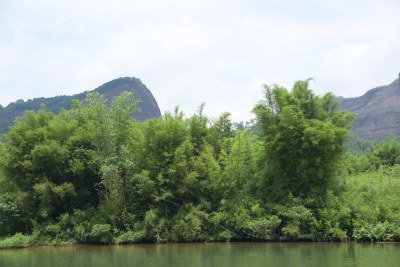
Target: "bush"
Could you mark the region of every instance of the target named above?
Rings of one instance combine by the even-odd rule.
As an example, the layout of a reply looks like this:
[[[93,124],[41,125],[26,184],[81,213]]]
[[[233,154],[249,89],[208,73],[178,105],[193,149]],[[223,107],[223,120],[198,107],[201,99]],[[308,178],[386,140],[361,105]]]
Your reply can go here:
[[[15,234],[17,232],[21,232],[25,230],[26,226],[24,220],[25,215],[22,211],[16,202],[8,199],[0,198],[0,237],[3,236]]]
[[[299,206],[294,206],[287,208],[279,214],[282,216],[285,225],[282,229],[282,234],[283,234],[282,238],[285,240],[303,240],[314,239],[315,237],[314,235],[317,223],[311,211],[302,205],[297,205]]]
[[[145,238],[145,232],[143,231],[139,231],[135,232],[133,231],[129,231],[121,234],[114,239],[114,242],[117,244],[122,244],[137,243]]]
[[[113,236],[111,230],[111,225],[109,224],[96,224],[92,226],[92,229],[89,235],[91,241],[93,242],[97,242],[105,244],[109,244],[112,242],[113,238]]]
[[[197,207],[186,207],[189,209],[183,211],[177,215],[174,221],[174,225],[172,227],[172,233],[171,239],[176,242],[182,241],[189,242],[204,241],[208,239],[207,234],[204,228],[204,218],[208,217],[205,212],[201,210]]]
[[[359,228],[355,229],[354,233],[353,235],[356,240],[363,241],[385,241],[383,242],[389,241],[393,241],[396,230],[396,226],[394,224],[386,222],[382,222],[384,223],[372,224],[366,224],[363,226]]]
[[[257,219],[249,221],[247,224],[247,228],[248,228],[253,238],[263,240],[274,240],[278,237],[276,231],[281,222],[281,219],[274,215],[271,216]]]
[[[15,235],[4,239],[0,240],[0,248],[19,248],[26,247],[32,245],[32,236],[28,236],[21,233],[16,233]]]

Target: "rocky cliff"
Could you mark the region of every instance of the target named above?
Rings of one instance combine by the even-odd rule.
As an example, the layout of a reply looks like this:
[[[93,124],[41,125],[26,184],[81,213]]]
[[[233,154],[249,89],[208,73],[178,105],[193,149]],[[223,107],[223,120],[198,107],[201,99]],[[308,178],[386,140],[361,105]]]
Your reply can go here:
[[[356,113],[357,117],[355,121],[354,130],[364,137],[370,139],[377,139],[392,134],[400,136],[400,77],[388,85],[375,88],[368,91],[363,96],[352,98],[339,98],[340,102],[340,108]]]

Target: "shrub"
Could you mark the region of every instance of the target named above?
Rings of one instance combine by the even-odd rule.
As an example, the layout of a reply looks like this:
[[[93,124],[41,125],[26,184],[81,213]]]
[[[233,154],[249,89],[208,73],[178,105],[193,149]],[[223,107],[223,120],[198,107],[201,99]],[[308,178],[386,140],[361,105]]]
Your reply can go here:
[[[15,235],[4,239],[0,240],[0,248],[17,248],[26,247],[32,244],[32,236],[28,236],[21,233],[16,233]]]
[[[123,244],[136,243],[144,239],[145,237],[145,232],[143,231],[129,231],[121,234],[114,239],[114,242],[117,244]]]
[[[353,236],[356,240],[363,241],[384,241],[384,242],[393,240],[396,232],[396,228],[394,224],[387,222],[382,222],[384,223],[370,224],[368,223],[360,227],[355,229]]]
[[[109,244],[111,243],[113,238],[111,230],[111,225],[109,224],[96,224],[92,226],[92,229],[89,235],[92,242],[97,242],[105,244]]]

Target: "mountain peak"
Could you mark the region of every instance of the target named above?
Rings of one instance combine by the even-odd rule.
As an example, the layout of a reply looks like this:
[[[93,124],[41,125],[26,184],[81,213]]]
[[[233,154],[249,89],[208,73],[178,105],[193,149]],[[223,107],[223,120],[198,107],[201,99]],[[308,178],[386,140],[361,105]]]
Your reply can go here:
[[[132,92],[135,98],[141,100],[138,106],[141,110],[135,112],[134,116],[137,120],[142,121],[151,118],[156,118],[161,116],[161,112],[155,99],[150,90],[138,79],[134,77],[121,77],[108,82],[91,91],[88,91],[70,96],[65,95],[48,98],[44,98],[44,97],[31,99],[27,101],[19,100],[10,104],[6,107],[0,108],[0,133],[7,132],[9,126],[13,125],[15,119],[22,116],[25,110],[38,110],[43,103],[46,107],[46,109],[54,113],[58,113],[62,108],[67,109],[71,108],[73,98],[82,101],[86,98],[87,93],[92,92],[97,92],[103,95],[109,101],[114,97],[125,91]]]
[[[97,92],[105,96],[106,99],[110,100],[114,97],[119,95],[125,91],[132,92],[135,98],[141,100],[138,106],[142,112],[135,112],[134,117],[141,121],[151,118],[156,118],[161,116],[161,112],[155,99],[151,92],[141,81],[141,80],[134,77],[120,77],[104,84],[93,90],[95,92]]]

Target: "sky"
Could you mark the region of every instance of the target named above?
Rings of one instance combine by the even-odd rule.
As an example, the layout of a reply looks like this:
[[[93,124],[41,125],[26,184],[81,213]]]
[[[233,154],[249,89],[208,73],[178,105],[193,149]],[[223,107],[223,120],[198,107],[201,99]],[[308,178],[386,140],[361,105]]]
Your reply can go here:
[[[178,104],[188,117],[196,112],[198,105],[205,103],[204,113],[214,119],[226,111],[231,112],[233,121],[247,121],[253,117],[251,110],[263,96],[262,84],[279,84],[290,89],[295,81],[314,77],[311,88],[320,95],[330,91],[339,96],[350,97],[360,96],[370,89],[390,83],[398,77],[400,70],[400,1],[396,0],[285,0],[157,0],[95,0],[0,0],[0,104],[4,106],[19,99],[25,100],[43,96],[70,95],[93,89],[113,79],[126,76],[139,78],[153,93],[162,112],[173,110]]]

